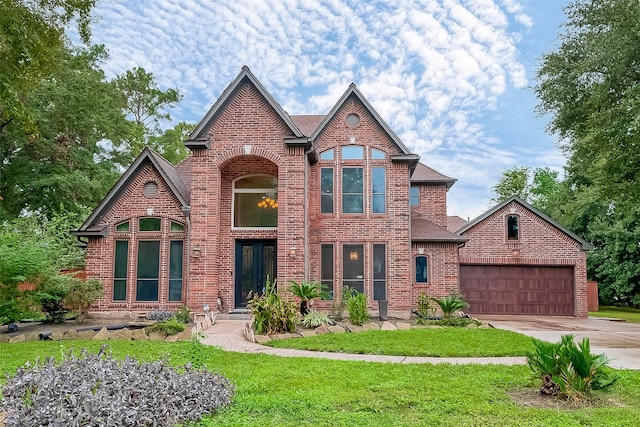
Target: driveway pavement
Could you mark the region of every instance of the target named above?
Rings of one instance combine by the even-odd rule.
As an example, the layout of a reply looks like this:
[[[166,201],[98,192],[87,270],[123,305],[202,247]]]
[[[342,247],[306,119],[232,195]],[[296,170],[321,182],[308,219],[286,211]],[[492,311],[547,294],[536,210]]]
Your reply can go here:
[[[589,337],[592,353],[604,353],[611,359],[610,366],[617,368],[640,370],[640,324],[629,323],[608,319],[591,317],[587,318],[560,317],[550,316],[528,316],[518,315],[508,316],[486,315],[475,316],[483,321],[488,322],[497,328],[514,331],[529,336],[552,342],[559,342],[562,335],[573,334],[579,342],[583,337]]]

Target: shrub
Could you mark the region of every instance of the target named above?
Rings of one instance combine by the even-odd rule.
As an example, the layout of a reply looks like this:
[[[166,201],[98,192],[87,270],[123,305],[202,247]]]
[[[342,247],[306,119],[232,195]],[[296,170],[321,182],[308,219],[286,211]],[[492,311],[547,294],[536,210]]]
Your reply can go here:
[[[464,300],[462,295],[457,293],[450,293],[449,295],[442,298],[431,298],[441,309],[445,318],[450,318],[453,313],[463,309],[469,307],[469,304]]]
[[[32,368],[28,365],[19,369],[14,377],[8,379],[2,391],[3,400],[0,404],[0,412],[7,415],[6,425],[42,425],[131,426],[172,425],[194,421],[229,404],[234,393],[234,388],[226,377],[204,370],[195,370],[188,366],[179,372],[165,361],[140,363],[129,357],[119,361],[104,353],[104,347],[96,354],[90,354],[84,349],[78,358],[69,353],[58,366],[52,358],[43,362],[37,361]]]
[[[268,276],[265,282],[265,293],[262,295],[256,295],[249,301],[248,305],[254,318],[253,323],[254,330],[258,334],[272,334],[284,332],[294,332],[296,322],[297,308],[295,303],[281,299],[277,291],[277,286],[276,282],[272,283]]]
[[[590,353],[590,347],[589,338],[584,338],[577,346],[574,341],[574,335],[562,335],[560,343],[550,343],[532,338],[535,350],[526,354],[527,362],[535,377],[542,380],[540,390],[542,394],[557,395],[562,398],[567,398],[578,400],[590,395],[592,390],[602,389],[610,386],[618,380],[617,375],[611,376],[605,368],[609,361],[605,354],[595,355]]]
[[[306,327],[313,328],[329,324],[334,324],[334,322],[329,318],[327,314],[315,311],[316,310],[310,310],[302,319],[302,324]]]
[[[42,306],[42,309],[46,316],[46,322],[61,323],[65,321],[67,311],[63,306],[63,302],[71,289],[72,283],[75,279],[68,275],[58,274],[53,274],[44,278],[33,294],[34,301]]]
[[[417,305],[418,305],[417,309],[417,313],[420,318],[424,318],[433,317],[435,313],[435,309],[431,305],[431,299],[425,292],[421,292],[418,299]]]
[[[307,282],[303,280],[299,283],[289,279],[290,285],[289,290],[292,294],[300,299],[300,312],[303,317],[309,312],[307,304],[307,301],[314,298],[330,299],[329,293],[324,289],[326,285],[315,282]]]
[[[162,332],[166,335],[173,335],[184,331],[185,327],[184,323],[180,322],[174,317],[170,319],[160,322],[147,328],[147,331],[150,332],[158,331]]]
[[[330,311],[330,317],[336,321],[340,321],[344,319],[344,312],[346,308],[348,298],[350,295],[350,293],[346,291],[349,288],[344,288],[341,299],[332,303]]]
[[[349,295],[347,299],[347,309],[349,317],[350,322],[355,325],[362,325],[368,321],[369,319],[368,305],[366,295],[355,290],[348,290]]]
[[[181,306],[177,313],[175,314],[175,318],[180,322],[186,324],[190,323],[190,310],[185,306]]]
[[[168,310],[157,309],[149,312],[146,317],[149,320],[161,322],[166,321],[174,317],[174,313]]]
[[[69,291],[64,299],[65,306],[74,311],[77,315],[79,321],[82,322],[91,305],[94,301],[103,296],[104,290],[102,284],[96,279],[90,279],[85,281],[75,278],[71,279]]]
[[[416,324],[425,325],[433,325],[453,327],[466,327],[472,324],[479,326],[482,324],[481,322],[471,318],[467,317],[448,317],[450,318],[436,319],[432,320],[428,319],[418,319]]]

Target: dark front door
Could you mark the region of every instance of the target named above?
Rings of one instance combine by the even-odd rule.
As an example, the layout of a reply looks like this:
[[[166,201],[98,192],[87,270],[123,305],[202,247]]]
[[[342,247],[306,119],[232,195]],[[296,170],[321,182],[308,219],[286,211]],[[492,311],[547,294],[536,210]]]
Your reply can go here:
[[[262,294],[265,289],[265,281],[268,276],[272,283],[276,276],[276,240],[237,240],[235,251],[235,308],[244,308],[247,304],[248,299],[255,293]]]

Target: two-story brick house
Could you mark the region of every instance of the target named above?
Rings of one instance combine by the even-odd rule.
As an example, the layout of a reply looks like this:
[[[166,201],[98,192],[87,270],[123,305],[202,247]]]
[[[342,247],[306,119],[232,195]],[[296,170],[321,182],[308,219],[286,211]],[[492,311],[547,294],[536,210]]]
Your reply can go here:
[[[99,278],[105,287],[105,296],[95,303],[95,310],[146,310],[161,307],[171,309],[184,305],[199,312],[204,305],[228,311],[245,307],[250,291],[261,291],[267,276],[287,285],[287,280],[316,280],[326,284],[335,299],[340,298],[344,285],[365,292],[374,311],[379,300],[388,301],[389,315],[407,317],[422,291],[437,297],[460,289],[459,251],[470,238],[447,230],[446,195],[454,180],[420,163],[417,155],[410,152],[353,84],[325,116],[293,116],[284,111],[246,66],[205,115],[185,143],[193,154],[176,167],[146,148],[75,234],[87,241],[87,276]],[[316,307],[328,309],[332,301],[319,301]],[[579,303],[574,314],[583,315]]]

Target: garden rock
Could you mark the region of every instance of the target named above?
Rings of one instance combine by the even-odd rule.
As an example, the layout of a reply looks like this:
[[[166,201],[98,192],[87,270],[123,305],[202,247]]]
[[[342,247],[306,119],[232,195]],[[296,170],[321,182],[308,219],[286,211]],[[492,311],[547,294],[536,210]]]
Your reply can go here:
[[[402,322],[397,322],[396,324],[396,328],[399,330],[407,330],[411,328],[411,324],[410,323]]]
[[[164,342],[174,343],[178,341],[179,337],[179,334],[175,334],[173,335],[169,335],[165,337]]]
[[[272,340],[271,339],[269,336],[265,335],[255,335],[255,343],[260,344],[264,344]]]
[[[163,340],[167,337],[166,336],[163,332],[157,331],[152,331],[148,336],[149,340],[156,341],[165,341]]]
[[[149,339],[144,329],[133,329],[131,339],[137,341],[145,341]]]
[[[106,327],[104,327],[94,335],[92,339],[95,340],[107,340],[110,338],[110,334]]]
[[[394,331],[398,329],[396,326],[391,323],[387,321],[385,321],[382,325],[380,329],[380,330],[387,331]]]
[[[116,330],[110,332],[110,339],[115,340],[131,340],[132,335],[132,331],[127,328],[125,328]]]
[[[380,326],[378,324],[374,323],[365,323],[362,327],[365,331],[378,330],[380,330]]]
[[[11,338],[10,337],[9,343],[19,343],[27,341],[25,335],[18,335]]]
[[[25,338],[26,341],[36,341],[40,338],[39,337],[38,333],[34,331],[34,332],[29,333]]]
[[[333,326],[328,326],[328,330],[332,333],[338,334],[347,332],[346,331],[345,328],[342,327],[337,325],[331,325]]]
[[[63,337],[63,340],[76,340],[78,336],[78,332],[75,330],[70,330],[66,332]]]
[[[49,337],[50,340],[55,341],[60,341],[63,339],[64,335],[65,334],[61,331],[53,331]]]
[[[8,343],[10,341],[10,337],[8,336],[1,336],[0,334],[0,343]]]
[[[320,326],[315,329],[315,333],[320,335],[327,334],[331,332],[328,327],[329,326],[322,325],[324,326]]]
[[[356,333],[364,331],[364,329],[362,326],[350,324],[345,325],[345,326],[348,331],[352,333]]]
[[[309,337],[317,335],[317,332],[314,330],[304,330],[300,332],[300,335],[303,337]]]
[[[92,340],[96,333],[94,331],[90,330],[87,330],[83,331],[77,332],[77,339],[80,340]]]
[[[190,328],[185,328],[185,330],[179,334],[178,335],[178,341],[188,341],[190,340],[192,336],[192,332]]]

